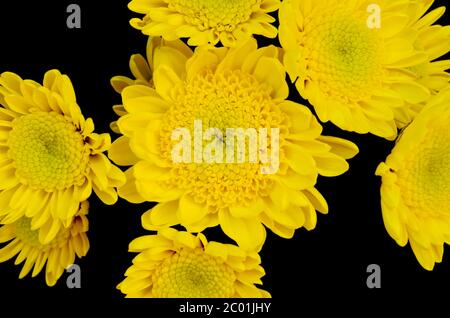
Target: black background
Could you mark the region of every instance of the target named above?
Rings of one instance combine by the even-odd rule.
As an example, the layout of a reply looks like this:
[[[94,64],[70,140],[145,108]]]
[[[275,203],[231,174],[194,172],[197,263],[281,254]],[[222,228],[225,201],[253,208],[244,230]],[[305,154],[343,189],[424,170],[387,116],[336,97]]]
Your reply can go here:
[[[263,280],[265,289],[271,292],[276,311],[282,309],[292,313],[316,300],[326,301],[341,297],[370,299],[378,294],[396,298],[405,294],[422,295],[440,291],[447,295],[450,290],[450,248],[446,245],[443,264],[437,264],[433,272],[426,272],[416,260],[409,246],[401,248],[387,235],[381,218],[379,188],[381,180],[373,174],[378,164],[384,160],[392,148],[392,143],[370,135],[360,135],[344,132],[329,124],[324,124],[325,134],[343,137],[356,142],[360,149],[359,155],[351,161],[351,170],[339,178],[319,178],[317,187],[329,202],[330,212],[327,216],[319,215],[315,231],[298,230],[293,240],[280,239],[269,231],[266,243],[261,254],[264,267],[267,273]],[[136,53],[145,54],[146,37],[129,26],[129,19],[137,15],[126,9],[128,1],[82,0],[73,1],[81,6],[82,29],[67,29],[66,24],[68,1],[32,1],[0,2],[0,72],[11,71],[21,76],[41,82],[44,74],[49,69],[56,68],[69,75],[75,87],[79,104],[85,116],[94,118],[97,132],[110,132],[108,124],[116,118],[110,107],[120,103],[120,98],[108,84],[113,75],[131,75],[128,67],[129,55]],[[87,257],[77,261],[82,271],[82,289],[72,291],[66,287],[66,273],[53,288],[46,287],[43,273],[36,278],[17,279],[21,268],[13,265],[13,261],[0,264],[0,305],[7,296],[24,300],[44,300],[63,299],[72,301],[93,299],[111,302],[123,302],[123,295],[114,287],[120,282],[134,255],[127,252],[128,243],[134,238],[147,233],[141,228],[140,217],[152,204],[133,205],[121,200],[114,206],[106,206],[93,196],[91,200],[89,236],[91,248]],[[369,290],[366,286],[367,266],[372,263],[381,265],[381,290]],[[229,242],[216,230],[207,230],[208,237],[224,242]],[[291,89],[291,99],[301,101],[295,89]],[[153,302],[150,311],[157,310],[163,301]],[[165,309],[176,310],[176,302]],[[447,1],[436,1],[436,5],[443,5]],[[447,24],[442,18],[440,24]],[[261,44],[269,43],[260,39]]]

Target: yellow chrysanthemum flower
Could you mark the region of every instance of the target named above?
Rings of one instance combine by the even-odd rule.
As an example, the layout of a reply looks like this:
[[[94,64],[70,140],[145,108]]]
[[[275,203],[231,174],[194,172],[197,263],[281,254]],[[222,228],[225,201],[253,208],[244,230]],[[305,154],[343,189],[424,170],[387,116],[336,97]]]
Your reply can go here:
[[[385,163],[381,163],[377,170],[376,174],[382,176],[381,197],[382,213],[385,226],[389,234],[401,246],[405,246],[409,240],[413,251],[421,265],[428,270],[432,270],[436,261],[441,262],[443,255],[443,243],[450,244],[450,142],[450,90],[448,89],[431,99],[428,105],[404,131]]]
[[[353,157],[358,151],[353,143],[338,138],[321,136],[322,128],[310,111],[304,106],[285,100],[289,94],[284,70],[278,59],[279,50],[273,46],[258,49],[254,39],[232,48],[199,47],[190,58],[173,47],[162,47],[154,52],[154,89],[148,86],[133,85],[123,89],[122,98],[127,114],[118,120],[118,127],[125,137],[114,142],[109,153],[110,158],[117,164],[134,166],[126,172],[127,184],[118,190],[120,196],[131,202],[155,201],[161,203],[142,216],[145,229],[156,230],[179,223],[192,232],[201,232],[206,228],[220,224],[224,232],[246,249],[261,248],[266,234],[263,224],[282,237],[290,238],[299,227],[314,229],[317,219],[315,210],[326,213],[328,208],[325,200],[314,187],[318,176],[337,176],[349,169],[345,159]],[[198,120],[204,124],[199,133],[213,130],[209,144],[203,139],[204,157],[208,157],[207,150],[215,147],[216,154],[232,152],[232,157],[250,158],[250,144],[242,152],[236,151],[237,144],[228,145],[235,138],[218,135],[229,128],[266,129],[268,142],[264,148],[259,141],[260,151],[252,161],[220,163],[220,157],[208,162],[197,162],[199,153],[194,149],[194,161],[189,153],[185,162],[176,161],[173,156],[178,144],[172,136],[184,128],[190,134],[196,134]],[[279,160],[264,161],[261,157],[268,157],[278,156]]]
[[[269,38],[276,38],[277,30],[271,23],[276,20],[267,13],[276,11],[280,4],[280,0],[229,0],[225,1],[207,0],[134,0],[129,3],[130,10],[145,15],[143,19],[135,18],[130,21],[133,27],[140,30],[145,34],[151,36],[161,36],[166,40],[170,41],[181,38],[189,38],[188,45],[198,46],[210,43],[214,45],[220,41],[226,47],[234,46],[237,40],[247,39],[254,34],[262,35]]]
[[[0,249],[0,262],[4,262],[16,256],[15,264],[18,265],[24,262],[19,278],[22,279],[33,269],[32,274],[32,278],[40,273],[45,265],[46,282],[48,286],[54,286],[63,273],[66,268],[74,264],[75,256],[82,257],[86,255],[89,249],[89,241],[86,234],[89,226],[87,216],[89,205],[86,200],[79,205],[79,210],[77,214],[73,219],[68,228],[61,228],[56,235],[49,243],[42,244],[39,239],[39,234],[37,230],[32,230],[31,219],[25,216],[10,224],[0,226],[0,243],[10,242]]]
[[[109,134],[94,134],[94,124],[90,118],[85,120],[77,103],[70,79],[55,69],[45,74],[43,86],[31,80],[23,80],[17,75],[7,72],[0,75],[0,216],[3,224],[11,224],[25,216],[31,219],[32,230],[39,229],[39,238],[42,245],[51,242],[63,226],[68,227],[78,210],[80,203],[88,199],[93,190],[101,200],[107,204],[114,204],[117,199],[116,187],[123,185],[125,180],[123,173],[109,161],[103,152],[109,149],[111,143]]]
[[[441,8],[424,16],[433,1],[427,0],[380,0],[375,3],[369,0],[287,0],[282,3],[279,14],[280,21],[279,34],[281,44],[285,51],[283,61],[288,73],[301,95],[313,105],[321,121],[325,122],[330,121],[342,129],[362,133],[370,133],[392,140],[397,136],[397,121],[402,128],[410,118],[407,114],[412,105],[416,105],[427,101],[431,94],[427,76],[420,77],[417,72],[422,67],[428,67],[425,74],[442,74],[449,62],[429,63],[449,50],[450,33],[448,27],[430,26],[442,12]]]
[[[207,241],[206,237],[201,233],[195,236],[186,232],[180,232],[170,228],[166,228],[153,235],[144,236],[136,239],[130,244],[129,251],[140,253],[133,259],[133,264],[127,271],[125,280],[117,286],[129,298],[261,298],[271,297],[269,293],[256,287],[255,284],[262,284],[261,277],[265,275],[264,269],[260,266],[261,259],[256,252],[247,252],[234,245]]]

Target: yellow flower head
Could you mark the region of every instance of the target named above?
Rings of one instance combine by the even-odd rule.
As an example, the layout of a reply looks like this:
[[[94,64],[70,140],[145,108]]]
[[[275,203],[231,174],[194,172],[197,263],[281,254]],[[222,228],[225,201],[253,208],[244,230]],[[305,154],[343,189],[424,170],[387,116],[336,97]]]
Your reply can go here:
[[[237,40],[246,39],[256,34],[275,39],[278,30],[271,23],[276,20],[267,13],[276,11],[280,4],[280,0],[229,0],[225,1],[209,0],[134,0],[129,3],[130,10],[145,15],[143,19],[135,18],[131,20],[131,25],[145,34],[151,36],[161,36],[166,40],[170,41],[181,38],[189,38],[188,45],[198,46],[210,43],[214,45],[220,41],[226,47],[234,46]]]
[[[110,135],[93,133],[94,125],[91,119],[85,120],[77,103],[70,78],[53,69],[45,74],[43,86],[31,80],[22,80],[19,76],[8,72],[0,75],[0,214],[2,224],[11,224],[25,216],[31,219],[32,230],[40,229],[38,238],[43,245],[53,240],[63,226],[68,227],[79,208],[80,203],[88,199],[93,189],[101,200],[107,204],[114,204],[117,199],[116,187],[124,184],[124,175],[117,167],[113,166],[103,152],[110,148]]]
[[[413,251],[421,265],[428,270],[432,270],[436,261],[441,262],[443,255],[443,243],[450,244],[450,112],[450,90],[447,89],[431,99],[428,105],[404,131],[385,163],[381,163],[376,171],[377,175],[382,176],[381,197],[382,213],[385,226],[389,234],[401,246],[405,246],[409,240]]]
[[[361,133],[370,133],[392,140],[397,136],[397,126],[402,127],[409,123],[415,113],[410,111],[411,106],[426,102],[430,97],[432,87],[426,83],[429,79],[427,75],[449,77],[444,72],[449,62],[429,63],[449,51],[450,45],[450,33],[447,27],[431,26],[443,12],[441,8],[424,16],[433,1],[427,0],[383,0],[374,2],[369,0],[287,0],[282,3],[279,14],[280,22],[279,34],[281,44],[285,51],[283,61],[288,73],[302,96],[310,101],[322,122],[330,121],[345,130]],[[428,67],[424,72],[418,70],[422,67]]]
[[[266,234],[263,224],[282,237],[290,238],[299,227],[314,229],[316,222],[316,209],[323,213],[328,211],[326,202],[314,187],[318,176],[337,176],[349,169],[345,159],[353,157],[358,151],[356,146],[350,142],[337,138],[321,136],[322,128],[307,107],[286,100],[288,92],[284,69],[278,59],[279,51],[274,45],[258,49],[254,39],[233,48],[202,47],[188,54],[173,47],[161,46],[154,53],[154,87],[133,84],[122,91],[124,107],[128,114],[119,119],[118,126],[123,136],[113,143],[109,155],[112,160],[121,165],[133,165],[126,173],[128,183],[119,189],[119,195],[131,202],[155,201],[161,203],[143,215],[143,224],[146,229],[156,230],[179,223],[192,232],[201,232],[206,228],[220,224],[224,232],[246,249],[261,248]],[[238,148],[239,138],[226,132],[230,129],[242,129],[244,136],[244,149]],[[181,134],[187,146],[180,161],[174,160],[174,153],[178,153]],[[203,140],[198,140],[198,134],[203,135]],[[267,136],[258,132],[267,131]]]
[[[89,249],[89,242],[86,233],[89,227],[87,216],[89,204],[86,200],[79,205],[79,210],[68,228],[61,228],[50,242],[42,244],[39,238],[39,234],[37,230],[33,230],[31,224],[31,219],[25,216],[12,223],[0,226],[0,243],[10,242],[0,249],[0,262],[4,262],[16,256],[15,264],[18,265],[24,262],[19,278],[21,279],[27,275],[33,268],[32,275],[33,278],[41,272],[46,263],[46,282],[48,286],[53,286],[61,276],[66,268],[74,264],[76,254],[80,258],[86,255]]]
[[[206,237],[201,233],[195,236],[186,232],[180,232],[170,228],[166,228],[153,235],[144,236],[136,239],[130,244],[129,251],[140,253],[133,259],[133,264],[127,271],[125,280],[117,286],[129,298],[253,298],[270,297],[269,293],[256,287],[255,284],[262,284],[261,277],[265,275],[264,269],[260,266],[261,259],[256,252],[247,252],[234,245],[207,241]]]

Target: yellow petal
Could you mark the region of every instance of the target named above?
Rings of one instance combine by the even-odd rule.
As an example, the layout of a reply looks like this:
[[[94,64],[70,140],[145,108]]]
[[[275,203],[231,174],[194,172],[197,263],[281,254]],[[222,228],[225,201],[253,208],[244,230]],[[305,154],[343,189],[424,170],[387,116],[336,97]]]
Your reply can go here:
[[[386,38],[390,38],[401,32],[407,25],[410,21],[410,19],[407,14],[402,14],[398,13],[400,14],[392,14],[382,19],[382,24],[380,29],[378,30],[381,37]]]
[[[177,214],[181,224],[187,224],[194,223],[199,221],[206,216],[208,212],[208,208],[206,204],[199,203],[195,201],[194,197],[189,194],[184,194],[180,199],[178,212]]]
[[[252,218],[256,217],[261,213],[262,213],[265,207],[263,201],[259,198],[254,201],[247,204],[234,205],[230,206],[230,213],[233,217],[240,218]]]
[[[261,277],[265,275],[264,271],[262,271],[255,269],[251,269],[253,270],[242,271],[244,272],[238,272],[236,276],[238,280],[244,283],[249,285],[256,284],[262,284]]]
[[[9,205],[12,209],[23,209],[29,201],[29,198],[33,191],[34,190],[29,187],[24,185],[21,185],[15,192],[13,196]]]
[[[129,245],[129,251],[132,252],[140,252],[153,247],[158,246],[164,246],[171,247],[171,242],[162,238],[161,236],[153,235],[145,235],[147,236],[142,236],[133,240]]]
[[[289,128],[290,135],[286,138],[293,139],[298,139],[302,140],[311,139],[318,137],[322,131],[322,128],[314,118],[310,110],[306,107],[300,104],[290,101],[285,101],[279,104],[280,109],[287,115],[291,124]]]
[[[32,274],[32,277],[36,277],[42,270],[47,260],[47,253],[40,253],[37,258],[35,264]]]
[[[61,78],[61,88],[60,92],[65,102],[69,103],[71,102],[76,103],[76,97],[74,89],[72,83],[70,79],[67,75],[63,75]],[[69,112],[65,112],[65,114],[70,115],[70,110]]]
[[[177,249],[178,245],[180,248],[184,248],[188,247],[188,248],[193,250],[202,246],[199,238],[187,232],[183,231],[178,231],[176,234],[174,242],[176,246]]]
[[[186,65],[187,69],[187,80],[190,80],[205,69],[215,70],[220,60],[219,58],[220,52],[227,52],[227,48],[215,48],[204,47],[200,48],[197,48],[195,54],[188,60]]]
[[[134,167],[134,171],[136,179],[142,181],[162,181],[170,179],[171,175],[170,169],[165,168],[157,166],[151,163],[144,161],[139,161]]]
[[[435,258],[430,248],[425,248],[419,244],[419,243],[412,239],[411,238],[410,243],[411,247],[415,255],[421,266],[425,269],[429,271],[432,271],[434,267],[436,259]]]
[[[56,196],[52,194],[53,195],[49,195],[48,204],[37,214],[31,219],[31,228],[32,230],[36,230],[43,226],[52,216],[51,215],[51,208],[52,202]]]
[[[314,186],[317,180],[317,173],[315,172],[311,174],[306,175],[302,175],[297,173],[293,170],[289,168],[284,175],[270,175],[269,178],[275,179],[275,180],[288,187],[295,190],[300,190],[308,188]]]
[[[125,184],[126,180],[126,178],[123,172],[118,168],[110,163],[107,164],[109,164],[108,175],[107,174],[108,179],[108,183],[109,187],[111,187],[115,188],[120,187]]]
[[[179,206],[179,200],[160,203],[148,211],[143,214],[141,219],[143,227],[148,230],[157,230],[166,227],[175,225],[181,222],[177,218],[177,213]]]
[[[428,89],[421,85],[414,82],[399,82],[391,84],[391,87],[403,98],[408,102],[413,104],[418,103],[425,101],[430,97],[430,93]]]
[[[16,112],[21,114],[25,114],[29,113],[29,110],[34,107],[34,106],[31,101],[27,100],[23,97],[18,95],[7,95],[9,96],[5,96],[5,101],[8,105],[10,109]]]
[[[309,206],[303,207],[301,209],[305,217],[305,221],[304,226],[308,231],[312,230],[316,227],[317,221],[317,214],[312,204],[307,205]]]
[[[338,156],[331,153],[327,153],[329,154],[315,155],[314,158],[319,174],[323,176],[331,177],[338,176],[346,172],[349,168],[349,164],[343,158]]]
[[[140,113],[136,114],[129,114],[122,117],[117,121],[117,123],[121,133],[126,136],[133,137],[138,130],[144,129],[151,123],[156,122],[160,120],[161,116],[160,114],[148,113]]]
[[[184,226],[188,232],[202,234],[199,232],[203,232],[205,229],[218,226],[219,222],[217,213],[209,213],[203,218],[197,222],[188,224],[184,224]]]
[[[8,226],[2,225],[4,226],[0,226],[0,243],[4,243],[9,241],[13,239],[15,237],[15,233],[12,226]]]
[[[93,189],[95,193],[102,202],[108,205],[112,205],[116,203],[118,199],[118,196],[116,191],[112,188],[107,188],[101,189],[94,184]]]
[[[200,46],[208,44],[209,40],[210,32],[206,31],[199,31],[197,30],[189,39],[187,43],[191,46]]]
[[[305,223],[305,218],[300,208],[292,205],[289,205],[287,209],[282,209],[277,203],[272,200],[266,198],[264,201],[267,208],[265,209],[266,215],[272,219],[276,222],[282,225],[291,229],[296,229],[301,227]]]
[[[20,239],[16,239],[14,240],[4,247],[0,249],[0,262],[4,262],[12,258],[17,254],[19,253],[23,245],[19,240]]]
[[[323,197],[319,191],[313,187],[303,191],[303,193],[310,201],[311,202],[315,209],[324,214],[328,213],[328,205],[324,197]]]
[[[156,90],[164,99],[168,101],[172,100],[172,94],[174,87],[175,87],[182,83],[180,79],[173,69],[165,65],[161,65],[158,69],[155,70],[154,75],[154,82]]]
[[[47,244],[51,242],[56,236],[61,228],[61,222],[57,219],[49,219],[39,230],[39,240],[41,244]]]
[[[188,58],[182,53],[175,49],[171,47],[164,46],[160,46],[155,48],[153,59],[154,65],[155,70],[161,66],[165,66],[171,69],[181,78],[185,77],[186,69],[186,63]]]
[[[129,86],[134,84],[134,81],[131,79],[127,77],[123,76],[115,76],[110,80],[111,85],[116,92],[120,94],[125,88]]]
[[[247,285],[240,281],[236,281],[234,286],[237,294],[242,298],[259,298],[261,294],[259,290],[256,286],[252,285]]]
[[[140,79],[146,82],[150,81],[152,77],[152,74],[148,64],[146,60],[142,55],[138,54],[133,54],[135,55],[132,55],[129,62],[129,66],[132,73],[136,79]]]
[[[311,155],[305,152],[303,148],[293,143],[286,142],[283,148],[285,152],[287,162],[292,169],[296,172],[303,175],[308,175],[314,173],[316,170],[316,164]]]
[[[443,16],[446,10],[446,7],[440,7],[435,9],[428,13],[417,22],[414,24],[415,28],[420,29],[431,25],[438,20]]]
[[[358,154],[359,150],[357,146],[353,143],[344,139],[335,137],[327,136],[322,136],[318,137],[318,141],[319,140],[330,146],[331,146],[331,150],[330,150],[332,153],[342,157],[345,159],[349,159],[352,158]]]
[[[15,74],[11,72],[5,72],[1,74],[0,79],[0,85],[4,87],[11,93],[16,93],[20,94],[20,83],[22,82],[22,78]]]
[[[145,200],[139,193],[136,187],[135,179],[134,174],[134,168],[130,168],[125,172],[126,182],[124,185],[118,188],[118,193],[120,197],[132,203],[136,203],[136,204],[144,202]]]
[[[264,227],[258,219],[246,218],[236,218],[232,216],[228,211],[223,209],[219,213],[219,219],[221,227],[225,234],[237,242],[238,245],[245,250],[254,251],[259,251],[264,243],[266,236],[266,231]]]
[[[241,68],[245,59],[242,57],[246,57],[257,50],[257,45],[256,41],[252,38],[242,42],[240,45],[229,50],[228,54],[226,56],[220,63],[217,67],[217,72],[221,72],[227,70],[235,70]]]
[[[10,209],[10,205],[11,199],[19,187],[18,185],[17,187],[9,189],[4,191],[0,191],[0,215],[4,215],[5,214],[9,212],[6,212]]]
[[[139,85],[133,85],[128,87],[123,90],[122,95],[125,110],[130,113],[140,113],[144,112],[153,113],[162,113],[166,112],[169,106],[159,95],[156,90],[150,87]]]
[[[215,242],[209,242],[205,248],[205,253],[214,257],[216,257],[221,259],[224,261],[226,261],[228,257],[227,249],[223,248],[223,244]]]
[[[265,47],[254,50],[245,55],[242,55],[241,58],[243,60],[242,65],[242,70],[246,73],[253,74],[255,70],[256,66],[261,58],[264,57],[274,58],[278,58],[278,50],[275,46],[271,45],[266,47]]]
[[[289,89],[286,82],[286,75],[284,69],[282,65],[278,60],[274,58],[262,57],[258,62],[255,68],[254,75],[258,79],[260,83],[265,83],[272,89],[271,94],[274,99],[279,100],[284,100],[288,97],[289,93]]]
[[[109,166],[109,162],[104,154],[96,154],[98,155],[91,156],[89,162],[90,172],[91,179],[95,185],[101,189],[108,187],[108,180],[107,175]]]
[[[36,250],[32,250],[30,254],[28,256],[19,275],[19,279],[21,279],[25,277],[31,270],[32,269],[36,259],[38,255],[38,251]]]

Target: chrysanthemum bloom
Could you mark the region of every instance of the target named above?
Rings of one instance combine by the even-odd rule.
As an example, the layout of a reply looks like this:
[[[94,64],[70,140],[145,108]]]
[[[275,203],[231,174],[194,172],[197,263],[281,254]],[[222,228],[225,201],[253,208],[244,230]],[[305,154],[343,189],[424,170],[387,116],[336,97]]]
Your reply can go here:
[[[427,106],[405,130],[385,163],[381,163],[377,170],[376,174],[382,176],[381,197],[382,213],[385,226],[389,234],[401,246],[405,246],[409,242],[419,262],[425,269],[432,270],[436,261],[441,262],[443,255],[443,247],[444,243],[450,244],[450,107],[450,89],[432,98]]]
[[[286,100],[288,93],[284,70],[278,59],[278,49],[273,46],[258,49],[254,39],[231,49],[207,47],[198,48],[190,59],[174,48],[165,47],[163,57],[156,51],[154,57],[154,76],[155,90],[147,86],[133,85],[123,89],[122,97],[127,114],[119,119],[118,126],[129,142],[114,141],[109,156],[116,163],[134,166],[126,172],[127,184],[118,190],[120,196],[131,202],[153,201],[161,203],[143,215],[143,226],[152,231],[179,223],[194,233],[220,224],[224,232],[245,249],[260,248],[264,241],[266,233],[263,224],[282,237],[290,238],[299,227],[314,229],[317,219],[315,209],[323,213],[329,211],[325,200],[314,187],[318,176],[337,176],[349,169],[345,158],[352,158],[359,151],[353,143],[337,138],[321,136],[322,128],[307,107]],[[229,143],[234,137],[219,136],[229,128],[268,129],[267,138],[259,143],[260,153],[254,161],[250,161],[250,145],[240,153]],[[172,157],[179,143],[173,137],[184,128],[192,136],[198,132],[195,124],[201,121],[205,135],[214,130],[208,141],[203,140],[203,158],[210,162],[199,162],[195,142],[187,150],[194,150],[194,156],[187,154],[187,161],[177,161]],[[241,155],[248,160],[238,162],[221,161],[231,148],[233,160]],[[279,154],[279,161],[264,162],[263,155],[271,158]],[[264,169],[274,168],[279,166],[270,173],[262,173]],[[279,131],[278,141],[272,130]],[[267,147],[261,147],[265,140]],[[215,156],[221,152],[224,156]]]
[[[154,69],[153,62],[153,57],[155,50],[164,51],[164,47],[169,47],[178,48],[186,57],[190,57],[192,55],[192,51],[183,44],[181,40],[170,41],[166,41],[159,37],[150,37],[147,43],[146,54],[146,58],[140,54],[135,54],[131,56],[129,63],[130,70],[134,78],[130,78],[125,76],[116,76],[111,79],[111,84],[115,91],[120,94],[122,93],[123,89],[131,85],[145,85],[154,88],[153,79],[153,73]],[[113,107],[114,112],[119,116],[123,116],[127,113],[123,105],[117,105]],[[111,124],[111,128],[115,133],[120,133],[118,126],[116,121]],[[160,57],[165,56],[160,54]]]
[[[313,105],[321,121],[325,122],[330,121],[343,129],[360,133],[370,133],[389,139],[395,139],[397,132],[397,121],[402,128],[410,118],[404,115],[409,109],[411,104],[415,105],[427,101],[431,94],[429,85],[425,84],[427,77],[420,79],[414,70],[423,66],[429,67],[427,74],[441,73],[448,66],[437,63],[428,63],[448,51],[449,29],[431,25],[441,13],[434,11],[422,17],[433,2],[428,0],[383,0],[374,2],[363,0],[346,1],[336,0],[285,0],[281,5],[279,15],[280,20],[279,37],[285,52],[283,60],[287,71],[301,95]]]
[[[262,35],[269,38],[276,38],[277,30],[271,23],[276,20],[267,13],[276,11],[280,4],[280,0],[229,0],[225,1],[207,0],[134,0],[129,3],[130,10],[145,15],[143,19],[135,18],[130,21],[132,26],[150,36],[161,36],[165,39],[170,41],[181,38],[189,38],[188,45],[198,46],[210,43],[214,45],[220,41],[223,45],[229,47],[235,45],[237,40],[246,39],[255,34]]]
[[[103,153],[110,148],[110,134],[94,134],[94,124],[90,118],[85,120],[77,103],[70,79],[55,69],[45,74],[43,86],[31,80],[24,80],[12,73],[3,73],[0,77],[0,163],[0,214],[3,224],[11,224],[25,216],[31,219],[32,230],[40,229],[39,238],[42,245],[51,242],[63,226],[68,227],[78,210],[80,203],[88,199],[93,190],[101,200],[107,204],[114,204],[117,199],[116,187],[123,185],[125,179],[123,173],[111,163]]]
[[[38,231],[31,228],[31,219],[24,216],[10,224],[0,226],[0,243],[10,242],[0,249],[0,262],[4,262],[16,256],[15,264],[18,265],[24,262],[19,278],[21,279],[27,275],[32,270],[32,278],[40,273],[45,265],[46,282],[48,286],[53,286],[61,276],[66,268],[74,264],[75,256],[82,257],[86,255],[89,249],[89,241],[86,233],[89,226],[87,216],[89,205],[86,200],[80,204],[78,213],[73,219],[68,228],[62,227],[51,241],[45,244],[40,243]]]
[[[136,239],[130,244],[129,251],[140,253],[133,259],[133,264],[127,271],[125,280],[117,286],[129,298],[263,298],[270,297],[269,293],[258,288],[255,284],[262,284],[261,277],[265,275],[264,269],[260,266],[261,259],[256,252],[247,252],[234,245],[207,241],[206,237],[201,233],[195,236],[186,232],[179,232],[171,228],[166,228],[153,235],[144,236]]]

